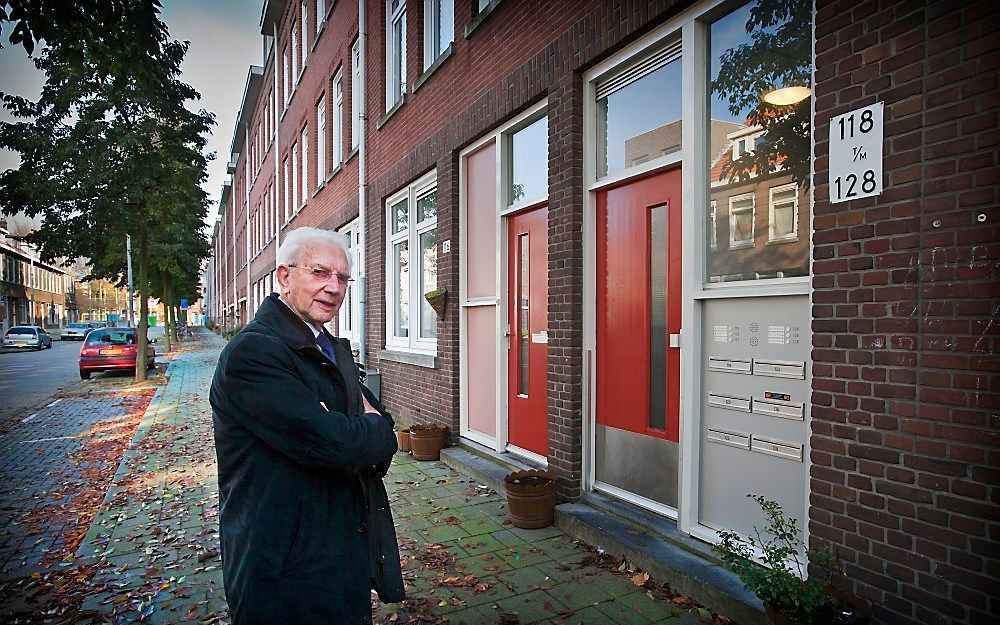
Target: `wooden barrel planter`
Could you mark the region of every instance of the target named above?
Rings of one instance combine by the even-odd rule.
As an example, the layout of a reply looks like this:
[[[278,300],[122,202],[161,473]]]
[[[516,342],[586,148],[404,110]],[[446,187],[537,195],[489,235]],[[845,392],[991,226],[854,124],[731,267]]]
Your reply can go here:
[[[514,526],[524,529],[537,529],[551,526],[554,521],[555,489],[556,485],[554,472],[529,470],[510,473],[505,478],[505,487],[511,519]]]
[[[411,446],[410,429],[402,429],[396,432],[399,452],[410,452]]]
[[[434,461],[439,460],[441,450],[444,446],[446,431],[446,427],[439,424],[415,424],[410,427],[410,446],[413,458],[422,461]]]

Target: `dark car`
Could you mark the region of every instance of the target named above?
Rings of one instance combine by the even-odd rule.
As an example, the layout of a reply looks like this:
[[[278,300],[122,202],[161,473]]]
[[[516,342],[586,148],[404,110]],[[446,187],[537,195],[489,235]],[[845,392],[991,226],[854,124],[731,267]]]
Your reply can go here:
[[[80,350],[79,363],[80,375],[82,379],[89,379],[91,374],[95,372],[117,370],[134,370],[136,364],[138,332],[135,328],[98,328],[89,332]],[[149,344],[146,355],[146,369],[153,369],[155,365],[155,349]]]
[[[32,349],[39,350],[52,347],[52,337],[41,326],[14,326],[6,331],[3,337],[2,348],[23,349]]]

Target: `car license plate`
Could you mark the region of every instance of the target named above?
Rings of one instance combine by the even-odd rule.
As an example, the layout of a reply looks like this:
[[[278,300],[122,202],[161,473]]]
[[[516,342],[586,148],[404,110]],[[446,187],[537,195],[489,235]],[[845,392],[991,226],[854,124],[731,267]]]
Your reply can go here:
[[[117,349],[103,349],[98,351],[100,355],[121,355],[123,352],[123,350]]]
[[[15,344],[18,345],[27,345],[30,344],[26,341],[15,341]]]

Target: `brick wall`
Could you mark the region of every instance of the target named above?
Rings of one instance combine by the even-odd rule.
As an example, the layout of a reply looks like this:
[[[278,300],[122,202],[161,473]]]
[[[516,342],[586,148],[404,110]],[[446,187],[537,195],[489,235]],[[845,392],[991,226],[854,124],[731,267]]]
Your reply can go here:
[[[815,231],[814,238],[814,368],[810,531],[813,538],[834,543],[855,591],[879,604],[879,618],[888,623],[993,623],[1000,612],[1000,488],[998,340],[1000,304],[998,209],[998,30],[1000,23],[993,2],[822,2],[817,2]],[[885,102],[884,191],[881,196],[832,205],[828,200],[828,139],[830,117],[879,101]]]
[[[406,103],[377,129],[375,123],[385,112],[384,83],[385,53],[385,3],[371,0],[366,3],[368,36],[367,91],[369,187],[365,238],[369,277],[368,348],[372,364],[383,371],[383,397],[391,410],[408,420],[441,422],[457,437],[459,428],[458,275],[458,155],[461,149],[540,100],[548,96],[549,146],[549,455],[549,465],[559,473],[559,494],[567,498],[579,497],[582,468],[582,308],[583,252],[581,234],[583,213],[583,96],[581,75],[585,69],[657,25],[687,2],[536,2],[505,0],[466,38],[465,25],[473,18],[472,2],[456,2],[455,52],[415,92],[408,91]],[[450,255],[439,255],[439,286],[453,294],[445,320],[438,325],[438,365],[435,370],[376,358],[385,341],[384,255],[385,251],[384,199],[436,166],[437,170],[438,238],[453,240]],[[408,84],[420,77],[423,69],[421,3],[408,3]]]

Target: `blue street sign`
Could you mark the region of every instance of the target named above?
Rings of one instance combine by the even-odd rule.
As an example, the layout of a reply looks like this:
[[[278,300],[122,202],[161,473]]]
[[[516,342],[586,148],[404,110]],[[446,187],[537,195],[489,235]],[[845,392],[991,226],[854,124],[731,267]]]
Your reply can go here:
[[[188,309],[188,300],[186,299],[181,299],[180,302],[180,307],[183,311],[184,310]]]

